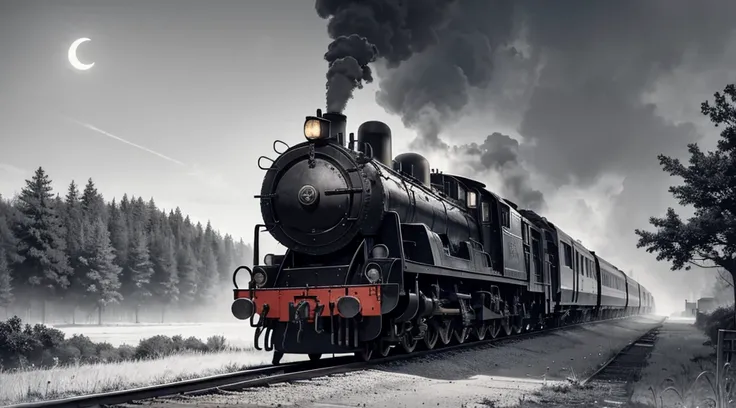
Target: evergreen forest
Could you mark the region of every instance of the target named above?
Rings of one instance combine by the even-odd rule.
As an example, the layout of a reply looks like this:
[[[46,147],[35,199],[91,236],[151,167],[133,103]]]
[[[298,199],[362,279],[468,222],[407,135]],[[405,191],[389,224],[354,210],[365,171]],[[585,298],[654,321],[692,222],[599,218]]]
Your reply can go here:
[[[18,195],[10,199],[0,197],[0,313],[19,316],[28,321],[58,323],[151,322],[212,320],[229,316],[229,307],[232,271],[240,264],[251,264],[252,248],[241,240],[237,242],[229,235],[223,236],[210,225],[195,224],[177,208],[167,212],[157,207],[153,198],[146,201],[141,197],[127,196],[106,202],[91,179],[82,187],[71,181],[64,194],[55,193],[49,176],[40,166]]]

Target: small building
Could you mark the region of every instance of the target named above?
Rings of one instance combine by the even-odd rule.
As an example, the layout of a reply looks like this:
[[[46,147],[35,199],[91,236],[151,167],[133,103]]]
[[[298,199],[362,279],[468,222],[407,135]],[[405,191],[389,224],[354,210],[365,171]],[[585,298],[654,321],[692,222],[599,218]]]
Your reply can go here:
[[[682,315],[684,317],[696,317],[697,303],[695,302],[688,302],[686,299],[685,304],[685,310]]]

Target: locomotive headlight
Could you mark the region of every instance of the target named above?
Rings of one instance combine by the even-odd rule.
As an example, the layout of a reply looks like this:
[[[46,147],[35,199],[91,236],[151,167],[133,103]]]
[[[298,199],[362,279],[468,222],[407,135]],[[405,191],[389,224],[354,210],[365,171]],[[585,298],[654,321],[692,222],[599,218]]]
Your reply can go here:
[[[388,257],[389,251],[386,245],[381,244],[377,244],[379,245],[374,246],[371,251],[371,256],[374,258],[380,258],[378,259],[386,258]]]
[[[307,139],[313,141],[327,138],[329,137],[330,125],[329,121],[324,120],[320,118],[312,117],[307,117],[304,126],[304,134]]]
[[[256,269],[253,274],[253,280],[256,286],[260,288],[261,287],[265,284],[267,280],[267,276],[264,271],[260,269]]]
[[[369,264],[365,272],[365,276],[370,283],[374,283],[378,282],[381,278],[381,271],[379,266],[375,264]]]
[[[268,254],[264,256],[264,264],[268,266],[272,266],[274,261],[274,254]]]

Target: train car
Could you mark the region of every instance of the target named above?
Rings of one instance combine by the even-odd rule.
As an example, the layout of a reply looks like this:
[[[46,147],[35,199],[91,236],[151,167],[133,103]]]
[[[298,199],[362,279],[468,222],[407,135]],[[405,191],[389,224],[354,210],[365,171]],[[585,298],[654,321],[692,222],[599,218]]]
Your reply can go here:
[[[649,314],[654,312],[653,303],[653,298],[650,292],[643,286],[641,286],[642,297],[641,308],[638,314]]]
[[[626,279],[624,273],[602,258],[596,255],[596,265],[598,272],[600,285],[599,289],[600,297],[600,311],[602,318],[614,318],[624,316],[627,304]]]
[[[641,305],[640,300],[640,287],[639,283],[632,278],[627,275],[622,271],[619,271],[624,275],[626,283],[627,299],[627,304],[625,310],[625,314],[628,315],[636,313],[639,309]]]
[[[278,158],[263,166],[266,157],[259,158],[259,167],[266,172],[259,196],[264,224],[255,225],[253,269],[241,265],[234,273],[233,315],[255,327],[255,347],[260,349],[259,339],[263,336],[265,350],[274,350],[274,365],[287,353],[307,354],[317,360],[322,354],[352,352],[365,361],[375,352],[385,357],[392,349],[411,354],[417,347],[427,348],[531,330],[548,325],[591,319],[612,295],[603,296],[592,266],[598,262],[596,255],[542,217],[494,194],[480,181],[432,170],[427,159],[416,153],[405,153],[392,158],[391,129],[380,121],[363,122],[346,146],[347,119],[343,114],[317,111],[317,115],[307,117],[304,124],[305,141],[279,152],[274,145]],[[260,263],[259,234],[265,230],[288,249],[283,255],[267,254]],[[237,274],[244,270],[250,274],[247,288],[238,288]],[[625,287],[616,286],[625,295]]]

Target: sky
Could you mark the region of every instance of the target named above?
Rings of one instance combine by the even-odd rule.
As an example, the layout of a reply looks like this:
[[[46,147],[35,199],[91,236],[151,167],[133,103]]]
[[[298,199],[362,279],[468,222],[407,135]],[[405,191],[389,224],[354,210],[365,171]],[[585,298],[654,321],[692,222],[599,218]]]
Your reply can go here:
[[[647,286],[665,311],[680,310],[685,298],[700,298],[712,284],[710,271],[674,272],[637,247],[633,228],[648,228],[647,217],[663,214],[668,205],[676,206],[666,190],[674,182],[659,169],[656,154],[663,153],[683,157],[690,141],[712,149],[719,133],[699,113],[700,103],[736,79],[736,42],[730,18],[734,7],[728,0],[585,2],[574,0],[551,2],[463,1],[461,7],[446,9],[442,0],[425,0],[424,17],[437,27],[407,27],[415,52],[402,60],[387,54],[371,63],[374,81],[355,91],[345,110],[351,132],[366,120],[382,120],[393,129],[395,155],[413,148],[429,158],[433,167],[483,180],[491,190],[541,212],[575,238]],[[258,195],[264,173],[256,167],[258,156],[276,157],[270,146],[277,138],[291,145],[301,142],[304,117],[325,106],[326,51],[335,36],[354,30],[351,20],[330,25],[315,10],[315,2],[287,0],[220,1],[0,0],[0,195],[12,197],[37,167],[44,166],[62,195],[71,179],[82,185],[91,176],[107,200],[127,194],[152,198],[166,210],[178,206],[195,221],[210,221],[217,230],[252,242],[253,225],[261,221]],[[68,46],[80,36],[92,39],[78,47],[79,60],[96,65],[88,71],[75,71],[67,61]],[[318,0],[325,17],[338,2]],[[280,247],[267,236],[263,251],[276,251]]]

